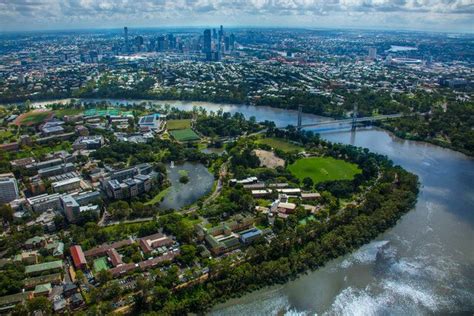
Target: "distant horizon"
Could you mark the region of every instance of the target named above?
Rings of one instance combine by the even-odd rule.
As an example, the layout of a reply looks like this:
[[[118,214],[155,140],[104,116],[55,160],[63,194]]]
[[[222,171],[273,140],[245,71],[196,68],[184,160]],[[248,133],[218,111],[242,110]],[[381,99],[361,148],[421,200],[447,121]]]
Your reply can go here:
[[[374,28],[352,27],[332,27],[316,26],[312,27],[298,26],[286,26],[270,25],[266,26],[258,25],[227,25],[217,23],[219,24],[205,25],[178,25],[156,26],[136,26],[130,25],[103,27],[93,27],[89,28],[85,27],[71,28],[54,28],[14,30],[2,30],[0,27],[0,34],[42,33],[81,32],[104,31],[113,31],[122,32],[124,27],[128,27],[129,31],[138,30],[162,30],[179,29],[200,30],[216,28],[217,29],[221,24],[226,29],[244,30],[245,29],[259,29],[264,30],[279,29],[313,31],[343,31],[348,32],[352,31],[377,32],[400,32],[404,33],[409,32],[439,34],[449,34],[470,35],[474,35],[474,29],[470,31],[429,30],[409,28]]]
[[[272,27],[314,29],[354,29],[433,32],[442,33],[458,33],[469,34],[474,33],[474,2],[463,0],[427,0],[419,1],[397,0],[234,0],[177,0],[171,1],[129,0],[0,0],[0,32],[12,32],[56,30],[97,29],[113,29],[125,26],[143,28],[199,27],[205,25],[227,24],[232,27]]]

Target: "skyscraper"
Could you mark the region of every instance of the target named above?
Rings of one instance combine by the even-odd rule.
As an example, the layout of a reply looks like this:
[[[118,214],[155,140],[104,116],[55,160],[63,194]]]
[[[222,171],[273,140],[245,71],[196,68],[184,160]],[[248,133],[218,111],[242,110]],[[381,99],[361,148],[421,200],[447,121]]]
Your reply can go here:
[[[169,49],[175,49],[176,47],[176,39],[173,34],[169,33],[171,34],[168,34],[168,43],[169,43],[168,45]]]
[[[232,33],[230,36],[230,49],[233,50],[235,49],[235,35]]]
[[[159,36],[157,39],[157,51],[164,51],[165,49],[165,37],[163,36]]]
[[[144,43],[144,40],[142,36],[136,36],[134,40],[134,43],[137,49],[137,51],[141,51],[141,49]]]
[[[224,33],[223,29],[223,25],[220,25],[220,27],[218,35],[218,40],[220,43],[223,39]]]
[[[125,52],[128,53],[129,51],[129,46],[128,31],[128,27],[124,27],[124,31],[125,47]]]
[[[19,194],[17,182],[15,178],[11,175],[5,174],[7,175],[0,175],[0,203],[8,203],[18,198]]]
[[[225,36],[224,39],[225,51],[229,51],[230,49],[230,38],[229,36]]]
[[[210,29],[206,29],[205,31],[204,29],[203,47],[203,52],[207,54],[210,54],[212,50],[212,46],[211,31]]]
[[[368,58],[374,60],[376,59],[377,53],[377,49],[374,47],[370,47],[368,51]]]
[[[217,49],[220,57],[218,59],[223,56],[225,51],[226,51],[225,42],[225,36],[223,28],[223,25],[220,25],[220,28],[218,34],[218,42]]]

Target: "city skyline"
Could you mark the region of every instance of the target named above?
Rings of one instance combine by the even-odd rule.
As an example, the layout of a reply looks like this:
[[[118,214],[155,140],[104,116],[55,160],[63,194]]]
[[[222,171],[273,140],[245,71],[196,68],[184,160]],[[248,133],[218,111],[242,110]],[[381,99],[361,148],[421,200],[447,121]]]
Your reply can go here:
[[[472,22],[474,18],[474,4],[470,1],[461,0],[449,1],[404,1],[376,0],[366,1],[358,0],[330,1],[256,1],[177,1],[172,3],[167,1],[64,1],[44,0],[40,1],[22,0],[5,1],[0,0],[0,31],[69,30],[77,29],[120,28],[124,25],[134,28],[163,28],[180,26],[193,27],[206,27],[224,22],[229,27],[271,27],[322,28],[400,30],[473,33]]]

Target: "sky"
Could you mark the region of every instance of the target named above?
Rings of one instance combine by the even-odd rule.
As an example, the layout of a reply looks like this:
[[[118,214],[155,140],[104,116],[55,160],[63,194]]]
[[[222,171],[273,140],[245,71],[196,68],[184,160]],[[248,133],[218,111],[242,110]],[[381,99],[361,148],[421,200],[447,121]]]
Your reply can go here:
[[[86,29],[131,27],[164,27],[187,26],[205,27],[223,24],[227,27],[252,26],[259,27],[343,28],[410,30],[474,33],[474,0],[0,0],[0,31],[47,30]]]

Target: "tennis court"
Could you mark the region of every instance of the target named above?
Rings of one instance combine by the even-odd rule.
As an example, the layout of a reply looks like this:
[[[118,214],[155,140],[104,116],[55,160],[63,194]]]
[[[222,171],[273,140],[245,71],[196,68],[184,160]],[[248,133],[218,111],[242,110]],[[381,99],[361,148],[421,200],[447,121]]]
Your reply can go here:
[[[188,128],[187,129],[183,129],[175,130],[169,132],[177,141],[181,141],[182,142],[199,140],[200,138],[192,129]]]
[[[101,257],[93,261],[94,271],[97,272],[104,270],[108,270],[109,268],[108,266],[106,257]]]

